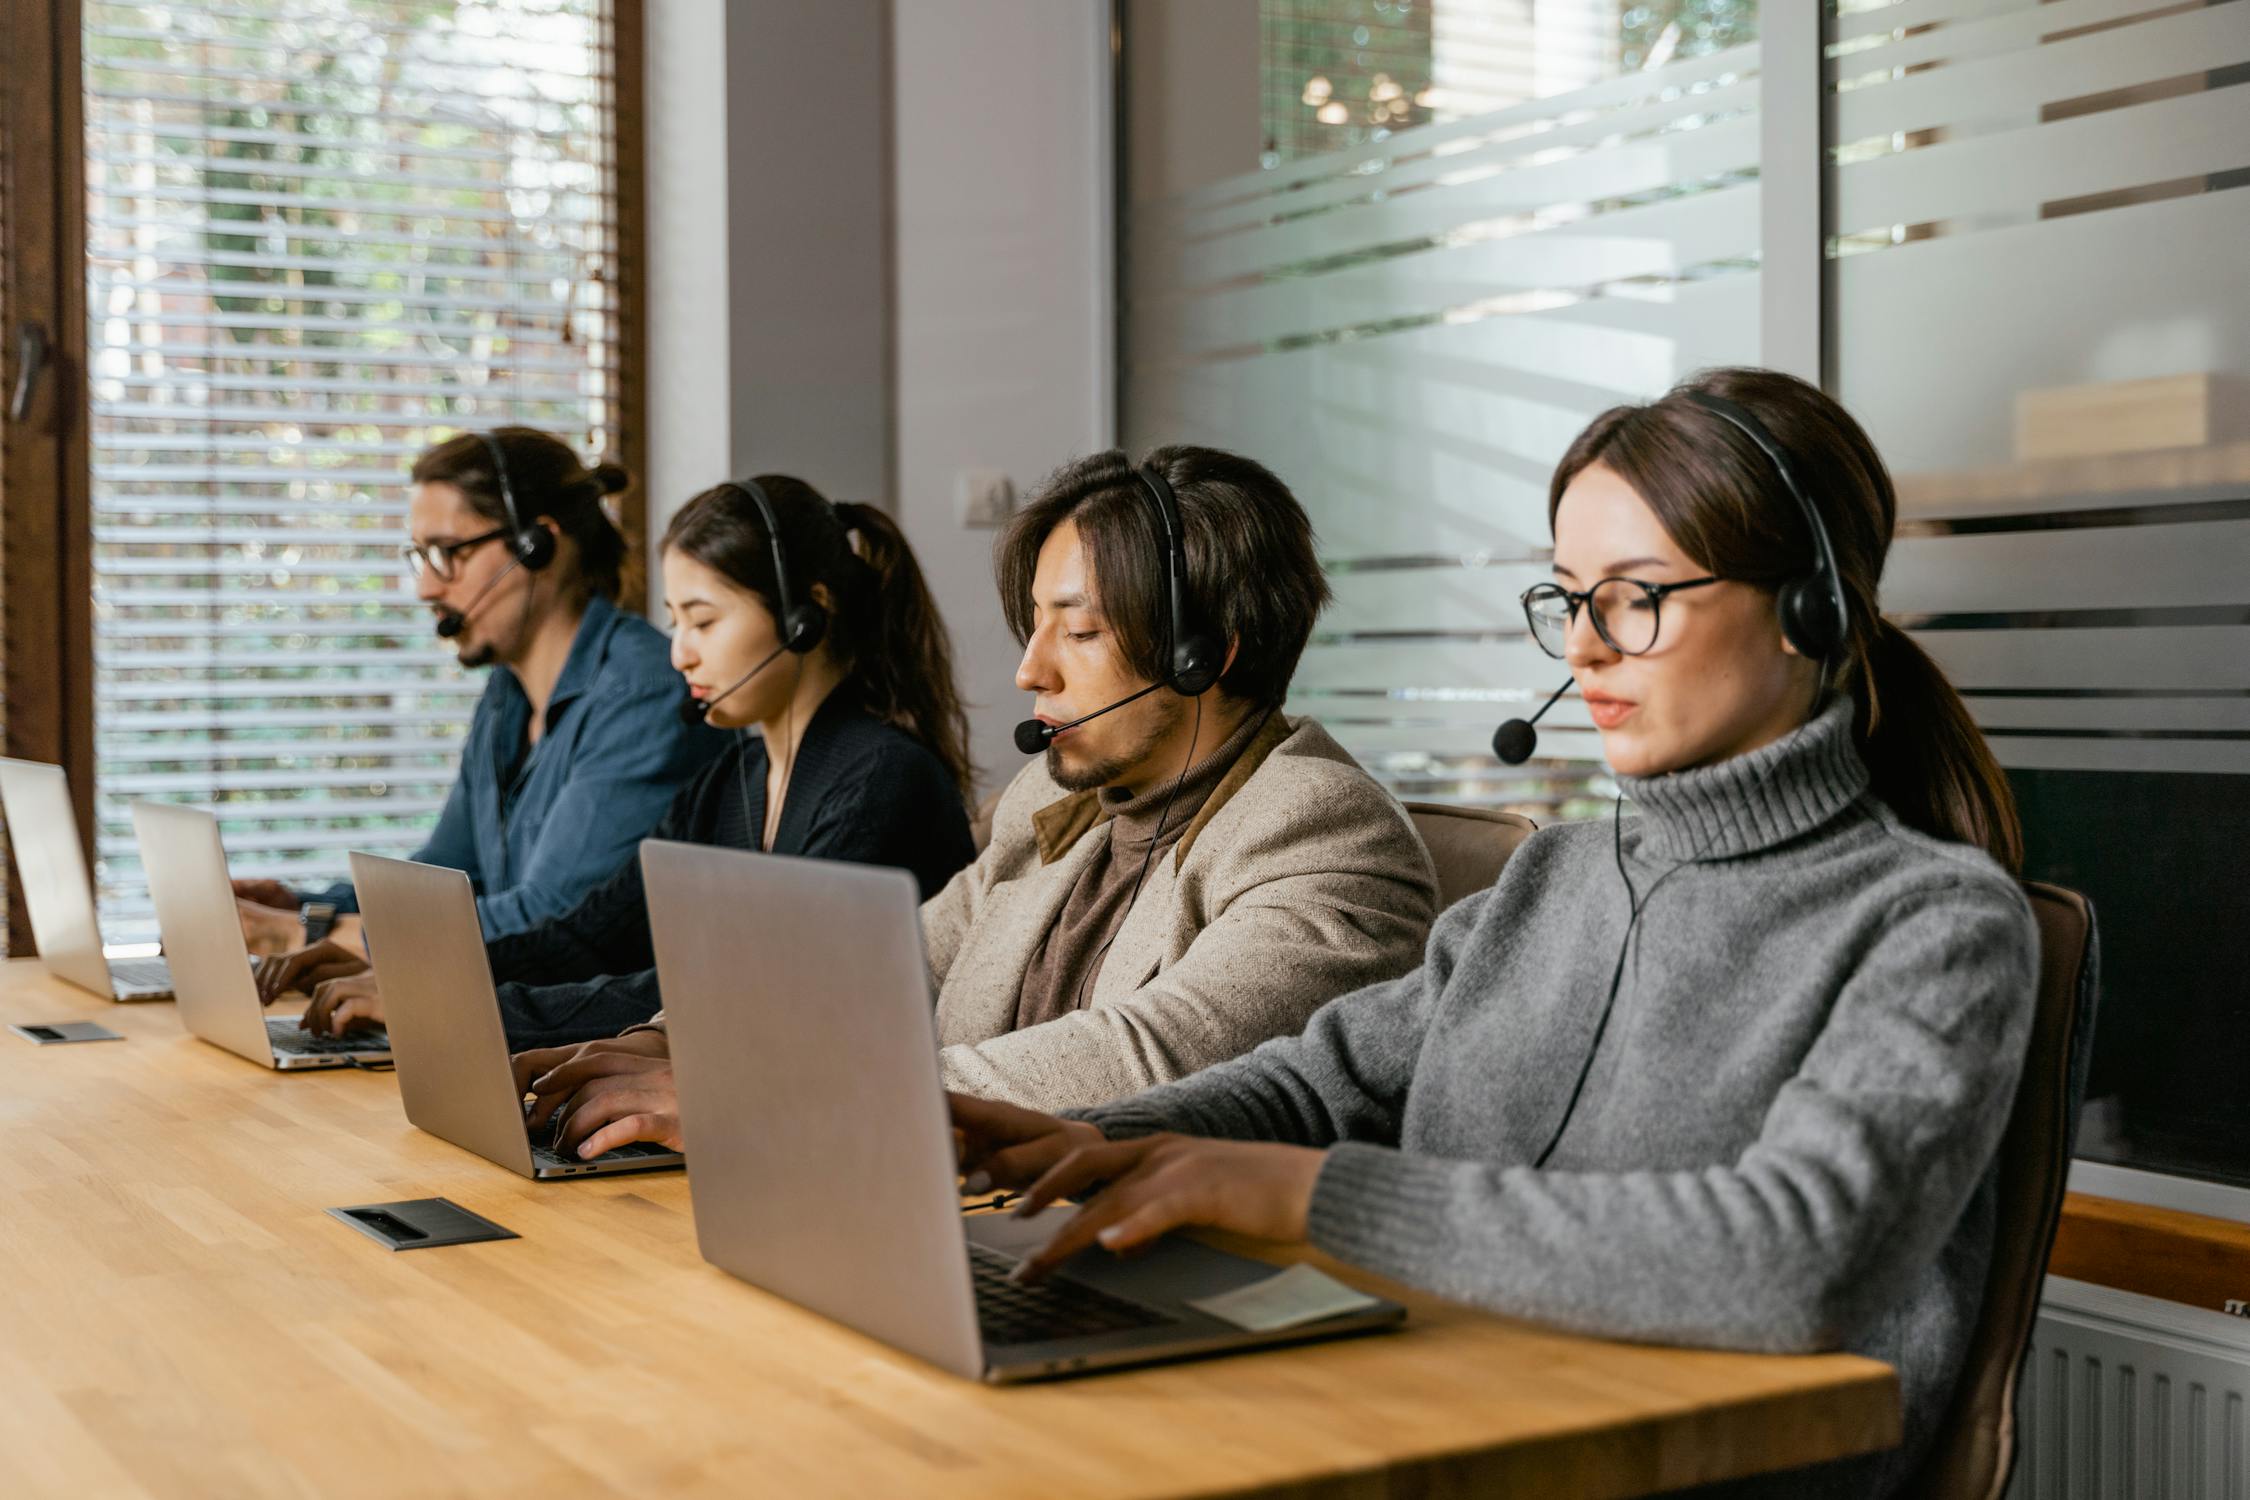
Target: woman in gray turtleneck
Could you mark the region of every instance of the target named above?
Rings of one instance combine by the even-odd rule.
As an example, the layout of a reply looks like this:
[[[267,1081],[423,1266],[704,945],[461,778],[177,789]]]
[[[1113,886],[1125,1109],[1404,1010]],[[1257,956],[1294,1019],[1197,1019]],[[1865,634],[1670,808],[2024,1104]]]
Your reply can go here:
[[[1525,595],[1534,638],[1570,665],[1635,817],[1546,828],[1521,846],[1494,887],[1441,917],[1419,972],[1329,1002],[1299,1036],[1068,1121],[957,1097],[971,1187],[1032,1185],[1025,1207],[1108,1182],[1026,1269],[1033,1275],[1094,1242],[1119,1251],[1187,1223],[1315,1244],[1341,1258],[1462,1301],[1600,1336],[1778,1351],[1852,1348],[1898,1367],[1906,1406],[1900,1449],[1769,1480],[1787,1494],[1888,1495],[1913,1471],[1950,1393],[1977,1315],[1992,1233],[1994,1158],[2018,1079],[2034,1001],[2037,933],[2011,876],[2020,841],[2006,782],[1940,670],[1875,608],[1896,505],[1887,473],[1858,424],[1817,389],[1773,372],[1722,370],[1596,420],[1561,462],[1550,489],[1555,581]],[[1776,596],[1810,570],[1815,540],[1775,461],[1705,397],[1748,411],[1789,458],[1830,534],[1845,618],[1840,641],[1816,660],[1780,622]]]

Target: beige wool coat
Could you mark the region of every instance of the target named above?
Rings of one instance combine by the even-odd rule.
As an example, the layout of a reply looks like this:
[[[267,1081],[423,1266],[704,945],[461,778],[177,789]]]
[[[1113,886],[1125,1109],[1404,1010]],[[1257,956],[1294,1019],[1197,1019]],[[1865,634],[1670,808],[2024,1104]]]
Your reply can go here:
[[[1023,975],[1077,879],[1109,835],[1099,792],[1063,792],[1036,759],[1018,775],[997,805],[989,847],[921,909],[925,943],[938,992],[936,1021],[947,1088],[1049,1111],[1100,1104],[1230,1059],[1271,1037],[1296,1033],[1317,1007],[1337,995],[1408,972],[1418,963],[1438,899],[1433,863],[1405,811],[1317,722],[1275,715],[1213,792],[1176,845],[1158,857],[1105,959],[1084,1009],[1023,1031],[1009,1032]]]

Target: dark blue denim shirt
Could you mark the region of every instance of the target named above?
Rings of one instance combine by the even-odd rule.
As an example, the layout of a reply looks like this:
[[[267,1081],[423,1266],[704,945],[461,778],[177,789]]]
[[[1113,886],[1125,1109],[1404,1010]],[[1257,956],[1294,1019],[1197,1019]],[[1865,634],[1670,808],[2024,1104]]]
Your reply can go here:
[[[598,597],[589,603],[545,712],[545,728],[537,744],[525,750],[531,704],[514,673],[496,668],[473,714],[454,784],[432,834],[413,859],[466,871],[475,883],[479,915],[488,941],[562,916],[628,859],[665,812],[677,791],[728,745],[719,730],[682,724],[677,713],[685,688],[669,662],[669,642],[654,626]],[[349,907],[348,885],[335,892]]]

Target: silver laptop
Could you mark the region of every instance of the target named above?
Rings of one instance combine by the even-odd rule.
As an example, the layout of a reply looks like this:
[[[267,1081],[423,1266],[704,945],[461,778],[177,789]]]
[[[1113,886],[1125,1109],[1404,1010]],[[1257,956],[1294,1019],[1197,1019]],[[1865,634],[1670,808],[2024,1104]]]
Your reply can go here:
[[[4,815],[23,888],[29,920],[42,962],[54,976],[115,1001],[166,1000],[174,993],[168,967],[162,958],[110,961],[104,955],[93,889],[63,768],[53,765],[0,757],[0,815]]]
[[[562,1155],[528,1131],[522,1099],[517,1091],[470,880],[462,871],[353,852],[350,863],[382,995],[404,1109],[413,1125],[524,1176],[543,1179],[678,1167],[686,1159],[676,1151],[650,1143],[635,1143],[588,1161]]]
[[[304,1031],[295,1016],[272,1016],[260,1002],[253,964],[244,941],[216,818],[207,810],[138,800],[131,806],[137,840],[171,970],[181,1019],[194,1035],[252,1061],[285,1070],[341,1067],[389,1060],[389,1045],[380,1030],[333,1038]]]
[[[1007,1275],[1074,1211],[1064,1206],[1031,1219],[962,1213],[951,1132],[939,1074],[929,974],[920,938],[916,882],[902,871],[650,840],[640,846],[684,1133],[693,1154],[693,1208],[702,1255],[732,1274],[955,1373],[998,1383],[1318,1338],[1396,1325],[1404,1311],[1392,1302],[1284,1331],[1248,1332],[1187,1304],[1273,1277],[1275,1267],[1175,1237],[1130,1260],[1090,1250],[1040,1286],[1016,1286]]]

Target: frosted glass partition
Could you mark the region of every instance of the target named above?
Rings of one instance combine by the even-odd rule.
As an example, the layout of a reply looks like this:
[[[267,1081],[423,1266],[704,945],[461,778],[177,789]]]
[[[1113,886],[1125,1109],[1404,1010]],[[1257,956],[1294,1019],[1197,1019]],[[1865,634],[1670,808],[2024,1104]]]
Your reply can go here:
[[[1884,587],[1885,606],[1951,669],[2013,779],[2026,814],[2032,873],[2088,891],[2102,920],[2105,983],[2084,1155],[2250,1183],[2250,1102],[2239,1076],[2250,1047],[2250,944],[2238,858],[2250,810],[2250,254],[2250,3],[2158,4],[2128,0],[1916,0],[1841,8],[1827,34],[1832,388],[1869,427],[1901,476],[1904,525]]]
[[[1315,714],[1402,796],[1550,811],[1577,795],[1597,768],[1598,742],[1574,699],[1557,706],[1532,766],[1505,768],[1489,752],[1490,732],[1566,676],[1525,638],[1516,596],[1549,568],[1544,492],[1555,460],[1589,418],[1609,405],[1654,394],[1699,365],[1756,360],[1759,347],[1759,52],[1753,43],[1240,177],[1134,210],[1125,234],[1123,430],[1128,446],[1187,440],[1240,450],[1273,466],[1311,509],[1338,598],[1299,671],[1290,711]]]

